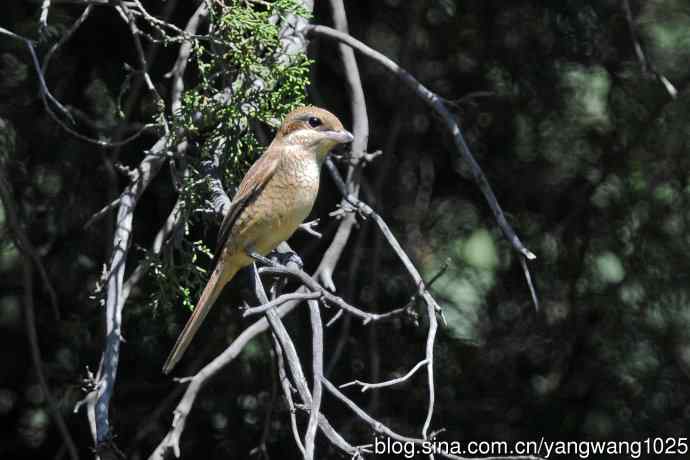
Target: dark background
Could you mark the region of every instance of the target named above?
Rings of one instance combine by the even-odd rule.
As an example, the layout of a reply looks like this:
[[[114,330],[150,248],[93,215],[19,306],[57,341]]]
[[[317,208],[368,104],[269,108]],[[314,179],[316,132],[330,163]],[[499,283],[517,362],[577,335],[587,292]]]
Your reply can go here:
[[[358,55],[370,121],[369,151],[384,151],[364,172],[363,198],[381,213],[428,279],[449,259],[449,270],[432,286],[450,324],[440,330],[436,348],[436,411],[432,426],[447,440],[590,439],[639,440],[652,436],[687,436],[690,419],[690,291],[688,287],[690,206],[689,110],[690,4],[680,0],[630,1],[633,25],[647,60],[646,70],[636,54],[623,2],[604,0],[540,2],[532,1],[350,1],[345,2],[352,34],[401,64],[447,101],[516,232],[538,257],[530,266],[542,305],[536,312],[515,253],[503,237],[441,121],[377,64]],[[29,237],[39,251],[59,298],[60,320],[56,320],[38,275],[34,276],[37,325],[46,376],[83,458],[91,456],[92,442],[84,412],[72,413],[87,366],[95,371],[104,342],[102,309],[91,297],[112,245],[112,215],[84,231],[85,220],[120,193],[128,178],[105,167],[107,150],[74,139],[48,117],[41,102],[29,53],[22,44],[0,35],[0,155]],[[121,362],[110,416],[118,445],[130,459],[146,458],[168,430],[177,386],[159,370],[188,312],[180,304],[151,308],[152,282],[146,278],[125,306]],[[61,439],[52,422],[30,358],[24,318],[21,255],[11,241],[0,212],[0,459],[64,458]],[[260,338],[201,392],[182,438],[182,450],[191,458],[246,458],[259,441],[271,397],[274,368],[267,336]],[[53,61],[47,82],[61,102],[80,108],[96,123],[90,134],[117,129],[107,103],[117,96],[124,78],[123,62],[137,63],[128,29],[107,8],[98,8]],[[403,320],[368,326],[343,320],[327,331],[326,361],[332,382],[385,380],[402,374],[423,358],[426,324]],[[415,288],[371,221],[362,221],[351,237],[335,277],[340,295],[367,310],[386,311],[405,304]],[[423,372],[403,385],[362,394],[351,388],[347,393],[375,416],[403,434],[418,435],[426,413],[427,394]],[[312,73],[308,99],[331,110],[352,126],[337,46],[320,38],[311,43]],[[246,323],[234,308],[216,308],[185,360],[179,375],[187,375],[215,356]],[[130,267],[139,259],[135,246],[148,247],[177,198],[163,172],[144,195],[136,213]],[[322,218],[322,242],[299,232],[290,242],[311,272],[338,224],[327,216],[340,199],[326,174],[314,216]],[[41,2],[13,1],[1,6],[0,26],[35,38]],[[267,451],[275,458],[297,458],[284,405],[275,406]],[[352,443],[371,443],[372,433],[337,401],[326,398],[324,410]],[[165,95],[170,81],[163,78],[177,55],[177,47],[160,47],[150,72]],[[309,355],[309,320],[302,308],[286,321],[304,358]],[[156,138],[148,133],[119,150],[119,162],[133,167]],[[84,7],[62,3],[51,7],[50,24],[71,24]],[[238,305],[243,296],[253,302],[245,276],[239,276],[223,299],[226,305]],[[129,121],[146,122],[151,105],[142,91],[134,99]],[[183,27],[197,5],[179,1],[169,20]],[[328,3],[317,1],[313,23],[331,24]],[[216,231],[191,228],[191,239],[202,238],[213,248]],[[668,78],[679,92],[674,100],[657,76]],[[323,457],[335,455],[322,437],[318,441]],[[147,1],[150,11],[161,15],[162,3]]]

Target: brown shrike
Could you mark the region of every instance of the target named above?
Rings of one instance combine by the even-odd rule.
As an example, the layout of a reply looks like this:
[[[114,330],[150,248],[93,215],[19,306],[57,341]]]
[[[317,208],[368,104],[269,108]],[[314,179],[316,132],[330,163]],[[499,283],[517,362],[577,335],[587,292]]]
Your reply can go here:
[[[240,269],[252,263],[251,253],[266,255],[282,242],[290,237],[311,211],[318,192],[321,166],[330,150],[338,144],[352,142],[353,136],[342,125],[338,118],[326,110],[315,107],[303,107],[293,111],[287,115],[271,144],[245,175],[220,228],[213,271],[191,316],[177,340],[163,367],[163,373],[168,374],[181,358],[223,288]]]

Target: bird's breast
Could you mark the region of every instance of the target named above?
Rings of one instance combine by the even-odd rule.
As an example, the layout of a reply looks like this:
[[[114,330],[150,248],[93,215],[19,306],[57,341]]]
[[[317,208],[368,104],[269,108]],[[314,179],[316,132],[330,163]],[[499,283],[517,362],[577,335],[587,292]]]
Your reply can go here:
[[[276,198],[282,205],[282,214],[289,220],[298,220],[294,227],[299,225],[310,213],[318,193],[320,176],[320,166],[316,160],[309,158],[289,157],[284,159],[284,163],[273,178],[276,186]]]
[[[251,246],[264,255],[274,248],[281,242],[289,238],[310,213],[318,193],[320,174],[320,166],[316,160],[311,158],[302,158],[291,155],[285,155],[271,178],[255,200],[245,210],[240,217],[234,229],[233,243],[239,248]]]

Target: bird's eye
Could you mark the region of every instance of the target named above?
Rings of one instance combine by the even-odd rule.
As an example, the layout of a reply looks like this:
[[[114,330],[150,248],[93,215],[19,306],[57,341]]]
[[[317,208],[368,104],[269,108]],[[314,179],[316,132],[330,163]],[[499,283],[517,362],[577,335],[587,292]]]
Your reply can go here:
[[[315,117],[309,117],[308,122],[311,127],[315,128],[321,125],[322,123],[322,122],[319,118]]]

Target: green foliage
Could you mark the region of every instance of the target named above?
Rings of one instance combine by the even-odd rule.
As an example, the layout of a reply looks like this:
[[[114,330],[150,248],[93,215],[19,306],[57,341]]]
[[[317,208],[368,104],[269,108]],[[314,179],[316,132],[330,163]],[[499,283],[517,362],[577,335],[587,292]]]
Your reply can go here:
[[[265,147],[259,141],[252,127],[259,123],[275,125],[291,110],[305,103],[310,61],[304,54],[293,55],[286,59],[281,47],[279,33],[285,17],[290,14],[305,15],[305,11],[296,0],[282,0],[261,6],[242,1],[231,1],[212,10],[210,17],[213,33],[208,41],[195,40],[191,59],[199,81],[182,95],[181,108],[171,119],[171,130],[178,135],[172,145],[187,139],[196,149],[195,155],[187,159],[187,174],[183,177],[180,193],[184,223],[217,223],[217,217],[209,205],[206,161],[217,160],[227,192],[232,198],[232,192],[249,166],[261,153]],[[198,241],[191,241],[189,228],[186,224],[184,234],[172,252],[165,253],[162,259],[153,257],[155,279],[157,287],[153,305],[175,305],[181,297],[183,304],[191,308],[208,276],[203,267],[208,266],[207,254],[211,258],[211,251]]]
[[[188,226],[172,253],[167,251],[163,257],[157,256],[151,252],[146,253],[147,261],[150,265],[150,275],[154,278],[157,289],[150,294],[151,304],[155,309],[161,305],[176,305],[180,303],[190,310],[194,307],[197,297],[197,291],[201,289],[208,277],[208,273],[202,266],[206,264],[202,261],[212,259],[213,255],[209,248],[201,241],[192,241],[188,238],[189,233]]]

